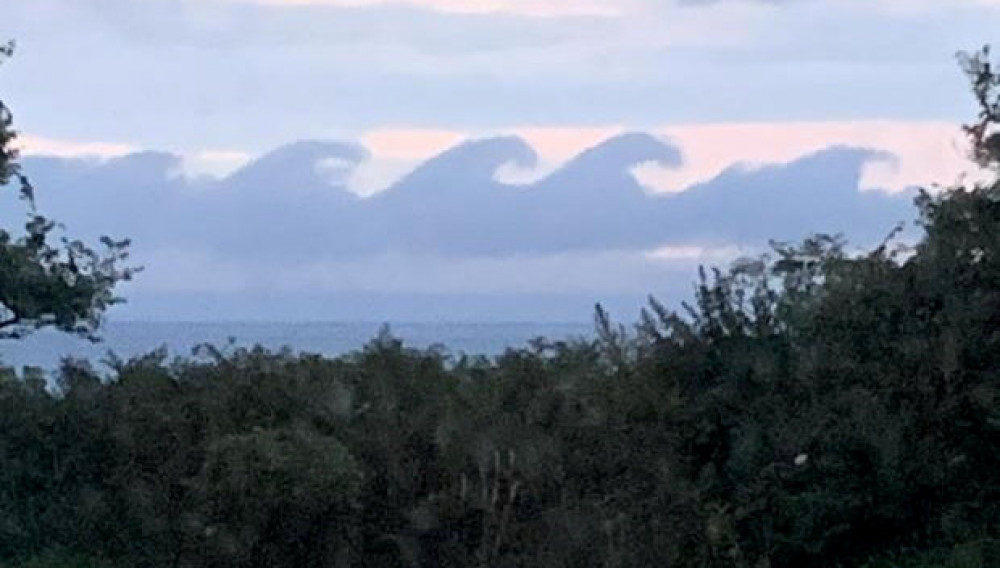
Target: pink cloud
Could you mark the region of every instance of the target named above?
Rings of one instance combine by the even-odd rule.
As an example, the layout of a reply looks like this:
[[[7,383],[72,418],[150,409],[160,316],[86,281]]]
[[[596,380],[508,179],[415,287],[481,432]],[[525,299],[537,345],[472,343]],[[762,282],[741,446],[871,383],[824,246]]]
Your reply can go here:
[[[733,123],[663,126],[656,132],[680,146],[685,158],[684,168],[672,170],[656,167],[639,168],[637,175],[642,182],[659,191],[680,191],[696,183],[710,179],[734,163],[742,163],[751,167],[771,163],[783,163],[834,145],[843,145],[885,150],[898,158],[891,162],[873,162],[863,171],[862,187],[898,191],[910,186],[954,182],[971,167],[964,154],[962,134],[957,124],[944,122],[868,121],[774,123]]]

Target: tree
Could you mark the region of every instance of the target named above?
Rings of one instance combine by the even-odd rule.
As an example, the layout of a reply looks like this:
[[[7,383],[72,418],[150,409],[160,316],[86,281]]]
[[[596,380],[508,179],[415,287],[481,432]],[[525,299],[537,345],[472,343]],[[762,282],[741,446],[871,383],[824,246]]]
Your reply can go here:
[[[972,54],[963,53],[959,54],[959,61],[970,81],[974,97],[979,108],[975,122],[964,127],[973,146],[972,157],[981,167],[995,169],[1000,168],[1000,132],[996,131],[1000,123],[1000,77],[990,60],[991,48],[987,46]]]
[[[81,241],[57,234],[63,228],[58,223],[38,213],[35,208],[34,189],[22,169],[16,144],[17,131],[13,129],[13,115],[0,98],[0,188],[16,187],[27,206],[27,219],[23,234],[17,235],[5,229],[0,229],[0,338],[16,338],[41,327],[50,327],[94,339],[105,309],[123,300],[112,293],[116,284],[130,279],[137,269],[123,266],[128,256],[129,241],[101,237],[101,250],[95,250]],[[14,53],[14,42],[0,46],[0,64]]]

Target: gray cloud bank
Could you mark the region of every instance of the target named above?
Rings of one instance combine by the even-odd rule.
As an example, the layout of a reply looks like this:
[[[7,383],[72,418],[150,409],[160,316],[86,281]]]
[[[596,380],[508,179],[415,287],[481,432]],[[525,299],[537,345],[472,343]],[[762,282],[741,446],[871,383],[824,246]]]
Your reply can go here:
[[[128,312],[136,317],[239,318],[366,318],[387,319],[402,314],[425,320],[428,313],[451,319],[494,319],[523,314],[503,305],[531,306],[539,319],[560,319],[577,305],[584,319],[593,300],[643,296],[646,292],[667,290],[680,297],[689,289],[694,266],[706,258],[698,253],[658,258],[647,253],[662,247],[735,247],[760,251],[769,239],[797,239],[816,231],[846,234],[855,244],[879,241],[896,223],[913,218],[912,193],[896,194],[858,190],[862,169],[868,161],[885,158],[884,153],[870,149],[832,147],[788,163],[749,168],[736,164],[709,180],[675,194],[650,194],[630,173],[636,165],[653,162],[669,168],[683,166],[682,150],[648,134],[634,133],[617,136],[583,152],[543,179],[526,186],[497,182],[496,170],[509,163],[531,168],[537,161],[536,151],[516,136],[469,141],[431,158],[384,191],[363,199],[347,189],[347,178],[369,157],[366,149],[352,143],[301,141],[274,149],[224,178],[193,178],[180,174],[181,157],[149,151],[104,161],[30,156],[23,163],[38,188],[41,210],[65,222],[74,236],[126,235],[134,239],[136,261],[150,266],[130,296],[138,299]]]
[[[225,178],[191,178],[178,174],[182,158],[166,153],[144,152],[104,161],[43,157],[26,158],[25,167],[41,189],[42,208],[88,234],[107,232],[130,235],[143,247],[193,248],[230,258],[265,257],[293,261],[393,253],[466,257],[641,250],[679,243],[726,243],[798,238],[812,231],[841,232],[862,243],[885,234],[896,222],[912,217],[911,194],[890,195],[857,189],[864,164],[886,156],[877,150],[835,146],[788,163],[749,168],[735,164],[714,178],[675,194],[651,194],[630,174],[633,167],[651,161],[667,167],[682,167],[681,150],[648,134],[634,133],[617,136],[583,152],[546,177],[527,186],[497,182],[496,171],[508,163],[530,168],[538,162],[534,149],[516,136],[466,141],[428,160],[384,191],[363,199],[347,188],[348,176],[369,157],[364,148],[350,143],[300,141],[266,153]]]

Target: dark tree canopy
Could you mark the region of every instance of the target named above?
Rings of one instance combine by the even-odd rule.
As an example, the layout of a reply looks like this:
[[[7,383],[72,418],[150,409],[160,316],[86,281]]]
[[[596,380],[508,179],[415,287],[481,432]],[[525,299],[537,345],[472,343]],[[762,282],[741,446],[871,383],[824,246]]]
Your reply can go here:
[[[1000,75],[990,59],[991,49],[987,46],[972,54],[963,53],[959,55],[960,63],[970,81],[972,90],[978,109],[976,120],[971,124],[965,126],[965,130],[970,137],[973,148],[972,156],[981,167],[997,170],[1000,166],[1000,93]]]
[[[112,294],[116,284],[130,279],[136,269],[122,266],[127,257],[128,240],[117,241],[104,236],[101,240],[99,251],[82,242],[59,234],[62,226],[35,211],[34,189],[20,164],[12,113],[0,97],[0,188],[17,190],[27,205],[27,218],[23,232],[16,233],[6,229],[0,229],[0,338],[19,337],[35,329],[49,326],[68,332],[94,338],[103,314],[108,307],[123,300]],[[11,42],[0,48],[0,63],[13,54],[15,44]]]

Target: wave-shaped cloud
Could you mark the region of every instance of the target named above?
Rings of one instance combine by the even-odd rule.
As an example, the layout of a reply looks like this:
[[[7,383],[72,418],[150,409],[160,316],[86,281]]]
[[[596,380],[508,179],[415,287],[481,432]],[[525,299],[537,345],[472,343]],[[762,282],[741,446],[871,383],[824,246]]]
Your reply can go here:
[[[511,163],[527,169],[538,165],[538,152],[518,136],[465,141],[425,161],[386,190],[364,199],[349,189],[350,175],[371,156],[363,147],[353,143],[303,141],[276,148],[223,178],[192,178],[177,174],[182,160],[171,153],[143,152],[101,161],[51,157],[27,157],[24,167],[35,177],[43,207],[78,230],[131,235],[141,248],[167,247],[209,251],[222,257],[286,259],[347,258],[383,253],[435,255],[462,257],[548,254],[577,251],[642,251],[677,243],[706,242],[724,244],[775,238],[797,238],[811,231],[843,232],[861,241],[877,238],[899,221],[910,217],[910,195],[859,191],[862,173],[871,163],[890,159],[892,155],[876,150],[835,145],[786,163],[750,168],[735,165],[681,193],[653,194],[631,173],[638,164],[653,163],[664,169],[684,166],[682,149],[647,133],[625,133],[588,148],[545,177],[528,185],[499,182],[496,171]]]
[[[540,167],[538,149],[514,136],[465,141],[430,157],[381,192],[363,198],[350,188],[352,175],[371,158],[369,150],[354,143],[303,141],[276,148],[223,177],[185,175],[181,156],[160,152],[143,152],[105,159],[28,156],[23,164],[37,186],[40,209],[65,222],[73,234],[88,238],[106,233],[134,238],[134,259],[150,268],[127,293],[131,317],[239,317],[294,318],[391,317],[417,313],[409,303],[436,298],[426,312],[449,318],[509,318],[521,312],[544,318],[566,318],[567,309],[541,308],[570,295],[582,318],[590,301],[629,297],[621,306],[635,305],[649,290],[684,298],[697,263],[717,264],[765,249],[767,239],[797,239],[813,231],[842,232],[858,244],[879,241],[897,222],[912,218],[911,194],[860,191],[865,169],[893,157],[884,151],[847,146],[831,146],[783,163],[749,166],[736,163],[678,193],[654,193],[632,174],[639,163],[665,169],[686,167],[684,149],[651,134],[624,133],[592,145],[531,183],[509,183],[496,173],[512,163],[528,169]],[[509,311],[514,296],[524,299],[533,311]],[[10,224],[17,206],[2,209]]]

